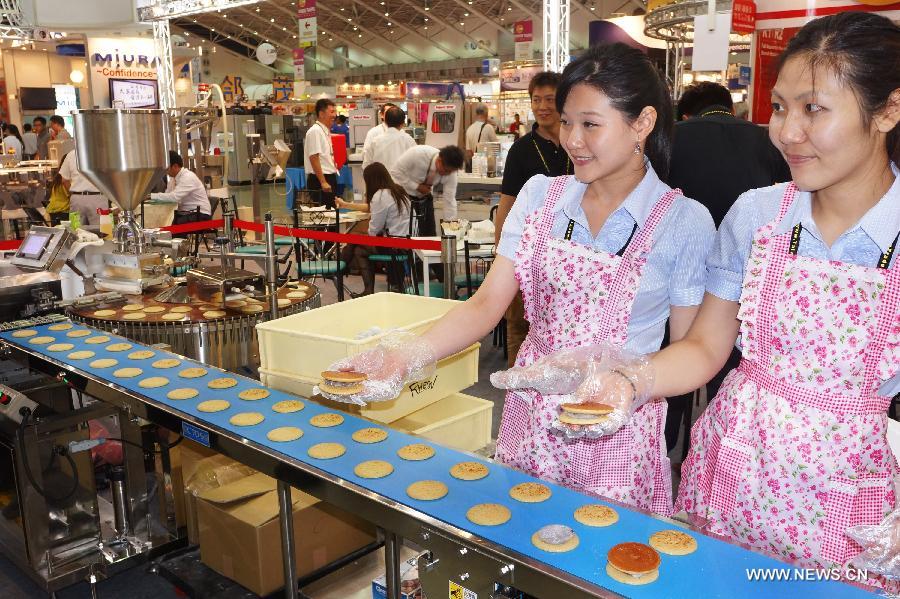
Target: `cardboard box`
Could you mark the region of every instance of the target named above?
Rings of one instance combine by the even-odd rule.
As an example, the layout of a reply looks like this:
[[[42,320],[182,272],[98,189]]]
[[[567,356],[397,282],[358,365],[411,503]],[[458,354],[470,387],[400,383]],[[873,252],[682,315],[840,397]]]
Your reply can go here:
[[[424,597],[418,575],[417,562],[417,558],[412,558],[400,564],[401,592],[401,599],[423,599]],[[373,599],[387,599],[386,579],[386,575],[382,575],[372,581],[372,595]]]
[[[188,480],[193,473],[198,461],[217,454],[212,450],[187,439],[183,440],[169,451],[172,492],[175,510],[176,522],[177,527],[187,527],[187,510],[185,492],[185,465],[188,469]]]
[[[197,499],[201,561],[214,570],[260,595],[266,595],[283,587],[282,556],[278,515],[279,511],[275,480],[258,473],[198,494]],[[303,576],[374,541],[375,530],[372,524],[302,492],[292,489],[297,576]]]
[[[210,491],[237,480],[248,477],[256,473],[254,469],[233,460],[221,454],[212,451],[210,456],[197,460],[192,459],[186,462],[184,452],[182,456],[182,470],[185,481],[185,518],[189,543],[195,545],[200,544],[199,527],[199,521],[197,513],[197,495]]]

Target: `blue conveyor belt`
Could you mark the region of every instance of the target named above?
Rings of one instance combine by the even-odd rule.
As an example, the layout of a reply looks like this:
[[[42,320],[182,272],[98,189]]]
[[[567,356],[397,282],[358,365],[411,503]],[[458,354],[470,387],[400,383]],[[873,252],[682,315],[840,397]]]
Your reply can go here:
[[[653,533],[678,526],[619,506],[613,506],[621,518],[615,525],[603,528],[587,527],[575,521],[572,513],[583,504],[603,502],[549,482],[553,497],[540,504],[521,503],[509,498],[508,489],[519,483],[538,479],[485,460],[491,474],[478,481],[460,481],[448,475],[453,464],[477,458],[431,443],[437,454],[431,459],[417,462],[401,460],[395,453],[401,446],[423,440],[383,426],[390,434],[384,442],[363,445],[350,439],[356,429],[379,426],[348,414],[338,427],[318,428],[308,424],[311,416],[332,411],[307,400],[303,411],[279,415],[270,408],[275,402],[296,397],[273,389],[267,398],[257,401],[240,400],[239,391],[260,386],[258,382],[91,328],[76,324],[75,329],[89,329],[94,336],[104,334],[112,339],[108,343],[92,345],[83,338],[69,338],[66,331],[50,331],[47,325],[32,327],[41,336],[53,336],[58,343],[71,343],[75,348],[62,352],[48,352],[48,344],[32,345],[27,338],[15,338],[10,331],[0,334],[6,341],[58,361],[221,428],[229,430],[263,446],[347,480],[473,534],[627,597],[754,597],[769,596],[830,598],[868,596],[865,590],[837,582],[800,580],[761,582],[748,580],[747,569],[793,570],[791,566],[740,547],[685,529],[697,539],[699,547],[692,555],[678,557],[663,555],[657,582],[644,586],[627,586],[611,579],[605,572],[607,551],[614,545],[626,541],[646,542]],[[548,524],[565,524],[576,530],[581,545],[568,553],[547,553],[536,548],[530,541],[533,532]],[[488,502],[505,504],[513,513],[510,522],[496,527],[477,526],[466,519],[465,513],[472,505]],[[436,501],[416,501],[406,495],[407,485],[422,479],[440,480],[450,488],[446,497]],[[359,462],[376,459],[392,462],[395,472],[382,479],[360,479],[352,471]],[[306,455],[309,447],[324,441],[342,443],[348,450],[341,458],[319,461]],[[300,439],[286,443],[270,442],[265,436],[270,429],[283,426],[297,426],[305,433]],[[261,412],[266,418],[260,425],[237,428],[229,423],[230,416],[247,411]],[[226,399],[232,403],[227,411],[202,414],[195,406],[207,399]],[[201,392],[197,398],[183,401],[168,400],[166,393],[175,387],[193,387]],[[213,390],[206,386],[210,380],[225,376],[236,378],[239,384],[229,389]],[[165,370],[153,369],[150,363],[166,356],[182,359],[182,366]],[[154,389],[142,389],[138,382],[153,375],[169,378],[169,385]],[[112,377],[114,369],[136,366],[144,371],[141,376],[125,379]],[[180,378],[177,373],[187,367],[202,367],[209,371],[204,377],[190,379]],[[115,358],[119,364],[105,369],[89,368],[89,362],[101,358]],[[126,356],[137,349],[152,349],[156,355],[147,360],[132,360]],[[85,360],[69,360],[66,355],[78,350],[91,350],[97,355]],[[124,352],[110,352],[105,347],[117,342],[129,342],[134,348]]]

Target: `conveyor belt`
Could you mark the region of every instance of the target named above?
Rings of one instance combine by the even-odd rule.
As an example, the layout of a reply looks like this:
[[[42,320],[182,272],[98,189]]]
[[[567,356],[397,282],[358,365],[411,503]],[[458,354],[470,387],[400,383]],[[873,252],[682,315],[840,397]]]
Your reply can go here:
[[[95,345],[86,343],[87,338],[67,338],[68,331],[50,331],[47,324],[33,327],[38,333],[75,346],[71,351],[49,352],[47,344],[35,345],[27,339],[12,337],[12,331],[0,333],[1,339],[31,356],[123,391],[216,435],[243,437],[245,446],[277,457],[287,463],[304,464],[410,508],[422,522],[446,522],[448,530],[459,529],[469,541],[482,539],[530,559],[554,575],[554,570],[586,581],[581,590],[600,593],[603,588],[628,597],[756,597],[766,595],[825,598],[867,596],[867,591],[849,584],[821,581],[786,581],[762,583],[748,580],[747,569],[792,569],[784,563],[683,527],[697,539],[700,548],[690,556],[676,557],[663,555],[657,582],[644,586],[627,586],[611,579],[605,572],[606,552],[615,544],[627,541],[646,542],[652,533],[679,525],[610,503],[621,517],[617,525],[594,529],[574,521],[573,511],[585,503],[595,503],[599,500],[551,483],[552,498],[540,504],[521,503],[509,498],[508,491],[514,484],[538,480],[517,471],[484,460],[491,473],[483,480],[468,482],[455,479],[447,473],[453,464],[478,458],[431,443],[437,455],[423,462],[406,462],[395,455],[400,446],[423,440],[388,428],[389,436],[384,442],[366,445],[352,441],[351,434],[358,429],[377,425],[348,414],[338,427],[322,429],[308,424],[312,416],[331,411],[307,400],[303,411],[281,415],[270,408],[275,402],[296,397],[273,389],[267,398],[257,401],[240,400],[237,393],[261,385],[256,381],[155,349],[156,356],[146,360],[127,359],[129,351],[148,348],[135,342],[80,325],[74,327],[110,336],[111,342]],[[546,553],[533,546],[529,538],[545,524],[564,524],[574,528],[580,539],[580,546],[569,553]],[[470,506],[483,502],[502,503],[512,511],[512,520],[499,527],[482,527],[469,522],[464,515]],[[438,501],[416,501],[407,496],[405,490],[410,483],[425,479],[442,480],[449,488],[448,496]],[[360,462],[373,459],[387,460],[394,465],[394,473],[383,479],[372,480],[356,478],[352,469]],[[315,460],[306,454],[311,445],[325,441],[342,443],[347,449],[345,456],[330,460]],[[267,440],[266,432],[280,426],[298,426],[305,433],[300,439],[285,444]],[[248,428],[229,425],[230,416],[247,410],[265,414],[263,423]],[[226,399],[232,403],[227,411],[212,414],[199,412],[196,405],[205,399]],[[175,402],[165,396],[174,387],[194,387],[200,391],[198,398]],[[225,390],[208,389],[208,380],[224,376],[235,377],[239,385]],[[182,359],[182,366],[166,370],[152,369],[151,362],[164,356]],[[166,376],[171,383],[158,389],[141,389],[139,381],[150,376]],[[127,379],[113,378],[112,371],[124,367],[143,368],[143,375]],[[198,379],[179,378],[178,371],[194,366],[208,369],[208,374]],[[115,358],[119,363],[113,368],[91,369],[88,362],[100,358]],[[68,361],[67,354],[77,350],[91,350],[97,355],[87,360]],[[131,343],[133,350],[112,353],[105,348],[116,342]]]

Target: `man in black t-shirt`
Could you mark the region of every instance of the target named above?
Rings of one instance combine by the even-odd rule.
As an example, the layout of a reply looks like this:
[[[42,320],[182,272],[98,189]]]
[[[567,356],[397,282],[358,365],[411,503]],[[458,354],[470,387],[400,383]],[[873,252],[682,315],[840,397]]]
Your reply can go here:
[[[556,108],[556,90],[561,76],[556,72],[541,72],[534,76],[529,85],[531,108],[536,121],[531,131],[516,141],[510,149],[506,158],[499,205],[495,219],[495,239],[498,244],[503,224],[524,184],[535,175],[541,174],[553,177],[572,173],[573,169],[566,153],[559,143],[560,115]],[[507,345],[509,365],[513,365],[519,348],[528,332],[528,323],[525,319],[522,297],[520,292],[510,305],[506,315],[507,325]]]

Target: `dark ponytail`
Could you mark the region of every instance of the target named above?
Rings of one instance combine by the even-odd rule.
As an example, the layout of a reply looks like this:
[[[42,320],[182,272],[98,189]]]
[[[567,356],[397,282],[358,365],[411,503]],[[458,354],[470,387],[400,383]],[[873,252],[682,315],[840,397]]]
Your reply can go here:
[[[900,27],[885,17],[869,13],[849,11],[815,19],[804,26],[789,42],[778,63],[779,72],[789,59],[800,56],[807,61],[814,75],[817,67],[824,66],[837,75],[840,80],[852,90],[857,97],[867,126],[875,115],[885,108],[893,91],[900,88]],[[900,163],[900,126],[896,126],[887,136],[887,156],[895,163]]]
[[[574,86],[581,84],[592,86],[608,97],[612,105],[630,121],[635,121],[645,107],[650,106],[657,110],[656,124],[646,141],[645,153],[660,179],[667,180],[671,153],[671,141],[673,125],[673,109],[671,95],[659,72],[648,56],[641,51],[621,43],[610,44],[593,46],[571,62],[564,70],[556,94],[557,109],[561,114],[567,98]]]

